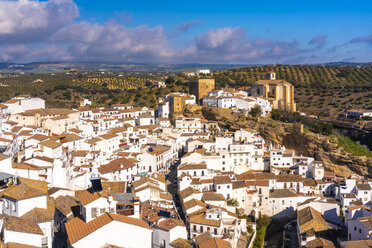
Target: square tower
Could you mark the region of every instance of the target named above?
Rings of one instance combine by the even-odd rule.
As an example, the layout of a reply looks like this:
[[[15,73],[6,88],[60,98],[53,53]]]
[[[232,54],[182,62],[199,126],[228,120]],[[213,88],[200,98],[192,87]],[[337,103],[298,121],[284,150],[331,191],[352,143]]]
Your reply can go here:
[[[276,73],[271,71],[271,72],[266,73],[266,80],[276,80]]]
[[[197,103],[201,104],[201,101],[204,95],[207,95],[207,92],[212,91],[215,87],[215,79],[194,79],[190,81],[189,86],[189,93],[195,95]]]

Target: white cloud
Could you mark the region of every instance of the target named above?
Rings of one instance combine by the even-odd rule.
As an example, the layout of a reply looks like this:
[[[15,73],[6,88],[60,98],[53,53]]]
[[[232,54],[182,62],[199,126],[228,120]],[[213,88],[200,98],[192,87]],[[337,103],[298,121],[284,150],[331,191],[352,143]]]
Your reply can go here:
[[[0,0],[0,43],[25,43],[45,41],[51,35],[62,27],[71,24],[78,15],[78,8],[72,0],[61,0],[39,1],[24,0],[12,1]]]
[[[0,50],[2,54],[0,60],[5,61],[69,60],[86,61],[108,61],[150,63],[183,63],[190,62],[213,63],[257,63],[267,61],[274,58],[279,59],[296,56],[302,52],[298,47],[297,42],[280,42],[272,40],[248,39],[246,30],[239,27],[226,27],[209,30],[203,34],[198,35],[181,48],[173,48],[170,44],[169,35],[162,26],[149,27],[144,25],[131,27],[112,21],[102,24],[76,20],[79,14],[77,5],[71,0],[60,0],[38,1],[23,0],[15,1],[0,0]],[[190,21],[179,26],[180,29],[186,30],[191,26],[200,24],[202,21]]]

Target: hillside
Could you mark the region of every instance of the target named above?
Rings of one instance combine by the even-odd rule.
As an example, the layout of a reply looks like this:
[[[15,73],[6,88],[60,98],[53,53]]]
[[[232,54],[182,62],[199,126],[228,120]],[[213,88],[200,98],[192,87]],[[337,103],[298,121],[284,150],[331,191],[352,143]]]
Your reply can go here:
[[[79,102],[85,98],[92,100],[98,106],[105,106],[116,103],[132,103],[136,105],[156,107],[156,98],[168,93],[172,88],[162,89],[152,89],[145,84],[157,80],[164,80],[163,76],[154,76],[149,74],[136,76],[100,75],[95,74],[91,75],[80,74],[32,74],[22,75],[18,74],[0,78],[0,102],[5,101],[19,94],[27,94],[45,99],[48,107],[75,107],[79,106]]]
[[[226,71],[213,73],[213,76],[216,80],[217,87],[235,87],[251,85],[258,80],[265,78],[266,72],[273,71],[277,73],[277,78],[286,80],[295,86],[295,101],[297,102],[298,110],[309,113],[319,115],[327,115],[338,114],[348,109],[372,109],[372,67],[340,67],[324,66],[288,65],[278,65],[276,66],[259,66],[242,68]]]
[[[299,133],[292,123],[287,123],[263,118],[255,119],[248,117],[247,118],[230,110],[226,109],[207,108],[203,107],[202,111],[191,111],[187,109],[185,115],[191,117],[199,117],[218,122],[221,127],[232,129],[246,128],[246,127],[257,130],[263,138],[277,144],[283,145],[289,149],[294,149],[300,154],[313,157],[323,162],[327,171],[332,171],[338,176],[348,176],[352,173],[357,173],[361,175],[366,175],[372,178],[372,152],[368,151],[365,147],[359,145],[342,136],[332,135],[326,135],[319,133],[314,133],[306,127],[304,133]],[[354,154],[349,148],[350,145],[356,146],[359,150],[363,149],[363,153],[359,154]]]

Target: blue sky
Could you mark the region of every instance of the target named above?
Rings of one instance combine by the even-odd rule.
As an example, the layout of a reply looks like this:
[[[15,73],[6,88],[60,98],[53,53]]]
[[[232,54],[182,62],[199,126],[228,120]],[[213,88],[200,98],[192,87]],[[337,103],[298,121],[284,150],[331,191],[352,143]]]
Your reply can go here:
[[[60,0],[38,1],[23,0],[17,1],[0,0],[0,61],[14,61],[63,60],[151,63],[273,63],[317,63],[334,61],[371,62],[372,46],[372,1],[193,1],[160,1],[140,0],[135,1],[111,0]]]

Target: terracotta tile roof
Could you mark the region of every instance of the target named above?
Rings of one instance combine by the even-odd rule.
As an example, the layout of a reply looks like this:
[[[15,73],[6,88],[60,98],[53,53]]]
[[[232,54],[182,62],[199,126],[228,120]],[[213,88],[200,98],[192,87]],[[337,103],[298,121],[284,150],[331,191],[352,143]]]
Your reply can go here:
[[[135,163],[132,161],[126,158],[120,158],[113,160],[105,165],[101,165],[98,169],[99,173],[104,174],[118,171],[127,169],[135,166]]]
[[[62,145],[61,143],[56,142],[52,140],[45,140],[47,141],[40,142],[39,145],[48,147],[49,148],[54,149]]]
[[[320,247],[325,248],[335,248],[335,246],[333,242],[323,238],[317,238],[314,240],[312,240],[306,243],[306,247],[311,248],[316,248]]]
[[[268,187],[269,185],[269,180],[258,180],[256,181],[247,181],[245,182],[246,186],[246,187],[255,186]]]
[[[154,118],[154,116],[149,113],[144,113],[140,114],[137,118],[139,119],[144,118]]]
[[[297,195],[295,191],[288,189],[276,189],[269,192],[269,198],[284,198],[293,197],[297,197]]]
[[[30,233],[39,235],[43,235],[43,233],[38,224],[35,222],[23,219],[23,218],[16,217],[14,216],[4,215],[3,219],[5,224],[5,229],[10,231],[26,233]]]
[[[39,167],[38,166],[26,163],[12,163],[12,168],[17,169],[32,170],[39,170]]]
[[[302,182],[303,179],[301,175],[278,175],[276,178],[277,182]]]
[[[5,196],[13,199],[20,200],[32,198],[40,196],[47,195],[47,186],[46,182],[42,181],[35,180],[23,178],[19,178],[20,184],[11,186],[3,191],[3,196]]]
[[[220,239],[215,237],[215,238],[210,239],[199,244],[198,247],[201,248],[230,248],[232,247],[230,243],[228,241]]]
[[[195,242],[198,246],[198,244],[208,240],[212,238],[211,234],[209,232],[205,232],[195,237]]]
[[[356,195],[353,193],[346,193],[342,194],[343,196],[343,198],[356,198]]]
[[[372,247],[372,240],[357,240],[353,241],[347,241],[343,242],[347,245],[348,248],[368,248]]]
[[[166,182],[165,175],[165,174],[164,174],[155,173],[151,174],[150,178],[157,181],[164,183]]]
[[[112,128],[111,131],[112,133],[116,133],[125,132],[127,131],[127,128],[125,127],[114,127],[116,128]]]
[[[347,208],[350,210],[354,210],[364,208],[362,209],[370,210],[370,208],[363,205],[357,205],[353,206],[348,206]]]
[[[1,103],[0,104],[0,109],[4,109],[9,107],[8,106]]]
[[[193,247],[189,241],[186,239],[178,238],[176,239],[170,243],[171,246],[177,248],[191,248]]]
[[[26,213],[20,218],[31,221],[38,223],[50,221],[54,219],[55,207],[55,205],[54,198],[50,197],[48,197],[47,202],[47,207],[46,209],[40,208],[35,208]]]
[[[75,128],[72,128],[70,129],[67,130],[74,133],[79,133],[84,132],[82,130]]]
[[[301,234],[305,233],[310,230],[312,229],[316,232],[319,232],[324,231],[330,229],[326,222],[322,216],[322,214],[311,207],[307,207],[303,209],[302,209],[297,212],[297,216],[301,229]]]
[[[102,187],[103,189],[111,192],[112,193],[125,193],[126,191],[126,182],[122,181],[111,181],[106,182],[102,182]]]
[[[207,169],[206,163],[202,162],[204,163],[194,164],[196,163],[182,164],[178,166],[178,170],[190,170],[203,169]]]
[[[217,184],[228,184],[232,183],[230,177],[228,176],[217,176],[213,178],[213,179],[216,185]]]
[[[159,196],[159,198],[164,200],[171,201],[173,200],[172,195],[168,192],[163,192],[165,193],[160,193]]]
[[[11,242],[7,242],[5,246],[1,246],[1,247],[6,248],[36,248],[39,246],[34,246],[28,245],[17,243]]]
[[[203,208],[207,206],[208,205],[203,202],[197,199],[192,199],[184,203],[184,206],[186,210],[196,206],[199,206]]]
[[[189,187],[185,189],[181,191],[180,190],[180,195],[182,199],[184,199],[193,194],[198,194],[202,193],[198,190],[192,187]]]
[[[119,136],[113,133],[107,133],[109,134],[105,134],[98,137],[101,137],[103,139],[107,139],[105,140],[109,139],[114,138]]]
[[[58,136],[57,136],[61,141],[66,142],[71,142],[83,139],[82,137],[74,133],[66,133],[62,134]]]
[[[101,248],[123,248],[125,247],[121,247],[114,245],[110,244],[106,244]]]
[[[164,153],[164,152],[169,150],[170,148],[170,146],[164,145],[155,145],[157,146],[153,146],[151,147],[152,151],[151,152],[149,151],[150,154],[154,154],[158,155]]]
[[[86,223],[80,219],[76,218],[66,223],[65,225],[69,241],[71,245],[72,245],[83,238],[99,229],[104,226],[114,221],[122,222],[127,224],[132,225],[138,226],[147,229],[152,230],[146,223],[145,221],[121,215],[109,213],[106,213]]]
[[[202,197],[203,199],[203,201],[226,201],[225,197],[221,194],[213,192],[204,192]]]
[[[303,178],[303,185],[306,186],[312,187],[316,187],[316,183],[314,179],[310,178]]]
[[[100,198],[101,197],[97,194],[92,193],[87,190],[80,190],[82,191],[77,191],[76,190],[75,195],[81,203],[84,206]]]
[[[231,188],[236,189],[245,188],[246,186],[245,182],[243,181],[236,181],[232,182],[232,184],[233,187]]]
[[[142,219],[149,222],[153,223],[158,221],[158,220],[162,219],[157,213],[156,211],[149,206],[145,207],[147,206],[142,205],[141,211],[142,215]]]
[[[360,190],[371,190],[371,186],[367,183],[362,183],[358,184],[358,182],[356,185],[359,191]]]
[[[54,160],[55,159],[44,156],[36,156],[33,158],[44,161],[51,163],[55,162],[54,161]]]
[[[97,138],[93,138],[85,141],[85,142],[89,144],[95,144],[103,139]]]
[[[190,223],[200,224],[205,225],[219,227],[221,226],[221,221],[219,220],[206,219],[204,214],[198,214],[200,215],[192,216],[190,219]]]
[[[1,153],[0,154],[0,161],[10,158],[10,157]]]
[[[48,136],[40,134],[36,134],[27,139],[29,140],[34,139],[40,141],[50,138]]]
[[[31,136],[32,135],[32,131],[28,130],[24,130],[22,131],[17,135],[20,136]]]
[[[166,220],[162,221],[155,226],[159,227],[161,229],[169,231],[169,230],[173,229],[173,228],[178,226],[185,227],[185,225],[182,220],[178,219],[168,218]]]
[[[372,216],[368,216],[364,217],[361,217],[357,219],[359,220],[361,224],[365,226],[367,230],[372,231]]]
[[[74,198],[75,197],[60,195],[62,196],[58,196],[55,200],[55,208],[59,210],[63,215],[68,216],[71,212],[72,214],[72,207],[79,206],[80,204],[78,200]]]
[[[88,150],[75,150],[73,154],[74,154],[75,157],[86,157],[89,152]]]
[[[255,173],[255,174],[250,171],[237,175],[236,176],[237,180],[266,180],[275,179],[276,177],[276,175],[272,173]]]

